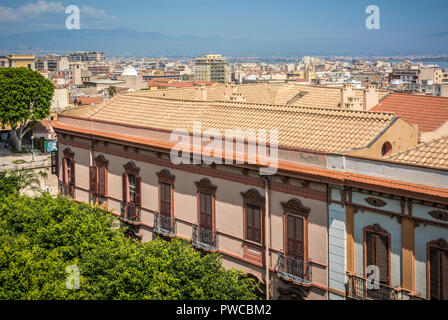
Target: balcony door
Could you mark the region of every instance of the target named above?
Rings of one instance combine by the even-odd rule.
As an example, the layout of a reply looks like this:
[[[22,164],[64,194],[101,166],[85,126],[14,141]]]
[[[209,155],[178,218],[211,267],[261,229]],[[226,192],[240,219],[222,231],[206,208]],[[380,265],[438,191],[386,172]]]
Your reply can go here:
[[[286,264],[288,273],[303,279],[305,275],[304,274],[304,219],[298,216],[291,215],[287,215],[287,258]]]

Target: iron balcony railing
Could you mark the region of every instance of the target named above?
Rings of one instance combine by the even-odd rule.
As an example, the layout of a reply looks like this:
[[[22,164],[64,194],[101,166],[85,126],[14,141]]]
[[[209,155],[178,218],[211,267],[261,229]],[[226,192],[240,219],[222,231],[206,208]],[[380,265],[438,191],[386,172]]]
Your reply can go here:
[[[58,181],[58,185],[59,193],[66,196],[73,197],[74,197],[74,187],[75,186],[66,184],[62,181]]]
[[[154,228],[155,232],[166,236],[175,236],[176,234],[176,223],[175,219],[168,216],[162,215],[156,212],[154,215]]]
[[[363,300],[402,300],[401,295],[399,291],[389,286],[382,283],[372,283],[371,285],[377,288],[369,289],[368,286],[368,280],[370,285],[370,280],[351,274],[348,274],[348,288],[347,296],[352,299]]]
[[[216,251],[218,248],[218,241],[217,237],[216,232],[209,228],[205,227],[198,227],[197,225],[193,225],[192,243],[195,247],[209,251]]]
[[[301,284],[312,284],[312,276],[311,267],[309,263],[302,260],[294,258],[289,256],[285,256],[283,253],[279,252],[278,255],[278,269],[277,274],[285,280],[290,281]]]
[[[128,222],[135,223],[139,223],[140,221],[140,207],[134,204],[125,202],[121,202],[121,214],[120,216],[123,221]]]

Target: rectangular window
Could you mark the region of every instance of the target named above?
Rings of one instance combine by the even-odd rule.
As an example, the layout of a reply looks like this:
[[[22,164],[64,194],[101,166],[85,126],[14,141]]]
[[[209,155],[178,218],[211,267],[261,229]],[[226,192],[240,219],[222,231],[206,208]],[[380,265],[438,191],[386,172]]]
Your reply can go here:
[[[136,183],[135,175],[131,174],[128,174],[128,186],[129,198],[129,202],[135,203],[136,197]]]
[[[161,197],[161,215],[171,217],[171,185],[169,184],[164,183],[160,183]]]
[[[448,300],[448,251],[436,248],[430,247],[430,290],[431,300]]]
[[[98,191],[99,195],[104,196],[106,193],[106,189],[105,191],[106,185],[106,180],[105,182],[106,177],[106,173],[105,167],[101,166],[99,167],[98,168]]]
[[[289,215],[287,217],[287,255],[293,258],[303,260],[304,256],[304,237],[303,218],[295,216]]]
[[[389,239],[387,236],[371,232],[366,232],[367,258],[367,263],[366,267],[370,265],[374,265],[378,267],[380,272],[379,278],[381,283],[388,285],[389,283]]]
[[[246,204],[246,239],[249,240],[256,242],[261,243],[261,214],[260,207],[255,205],[250,204]]]
[[[200,192],[200,226],[203,227],[211,229],[212,227],[212,197],[210,194],[206,193]]]

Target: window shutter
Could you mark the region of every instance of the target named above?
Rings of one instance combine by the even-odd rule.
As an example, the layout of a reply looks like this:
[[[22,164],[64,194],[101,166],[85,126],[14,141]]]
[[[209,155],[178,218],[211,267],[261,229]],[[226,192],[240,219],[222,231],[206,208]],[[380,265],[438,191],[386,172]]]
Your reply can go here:
[[[442,296],[441,299],[446,300],[448,300],[448,251],[445,250],[441,252],[441,261],[442,259],[441,268],[441,279],[442,277],[441,286],[442,286],[441,291]]]
[[[126,173],[123,173],[122,176],[122,198],[123,202],[127,202],[127,177]]]
[[[296,250],[295,250],[298,256],[299,257],[303,259],[304,255],[304,251],[303,246],[304,240],[303,223],[303,219],[299,218],[295,218],[296,226],[296,233],[295,237],[296,243]]]
[[[98,184],[97,167],[95,166],[90,166],[89,169],[90,182],[90,186],[89,191],[93,194],[97,194],[98,192]]]
[[[141,206],[141,177],[139,176],[138,175],[135,179],[135,203],[137,206]]]
[[[56,175],[57,177],[58,175],[58,151],[54,151],[52,152],[51,153],[51,173]]]
[[[254,219],[254,229],[255,233],[254,238],[256,242],[261,242],[261,227],[260,214],[260,210],[258,207],[254,207],[253,209]]]
[[[74,160],[72,160],[70,161],[71,169],[71,175],[70,184],[74,186],[75,184],[75,164]]]
[[[439,250],[434,248],[430,248],[430,287],[431,299],[438,300],[440,299],[440,265],[441,267],[440,261],[440,257]]]
[[[375,261],[374,256],[375,252],[374,245],[374,234],[367,232],[366,235],[366,266],[373,265],[375,265]]]
[[[67,159],[63,158],[62,165],[62,180],[64,184],[67,184],[67,180],[66,182],[67,176],[66,176],[67,174],[67,167],[66,160]]]
[[[380,273],[380,282],[388,284],[389,282],[389,268],[388,245],[388,237],[379,235],[375,235],[376,249],[376,263],[379,269]]]
[[[105,190],[106,182],[106,171],[105,167],[101,166],[99,167],[98,168],[98,179],[97,177],[98,183],[98,194],[101,196],[105,196],[106,192]]]

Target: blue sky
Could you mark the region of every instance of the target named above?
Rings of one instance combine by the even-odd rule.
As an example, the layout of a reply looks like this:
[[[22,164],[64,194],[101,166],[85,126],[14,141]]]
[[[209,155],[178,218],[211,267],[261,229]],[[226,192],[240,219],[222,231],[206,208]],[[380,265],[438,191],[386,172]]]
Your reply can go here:
[[[113,0],[0,0],[0,34],[4,35],[12,33],[64,28],[66,16],[64,8],[69,5],[78,5],[81,9],[81,28],[107,29],[128,28],[143,31],[150,31],[173,35],[216,36],[228,38],[243,38],[292,40],[304,37],[338,37],[370,35],[376,34],[393,41],[394,37],[418,35],[422,36],[448,32],[448,0],[368,0],[219,0],[126,0],[117,1]],[[369,30],[365,29],[366,7],[372,3],[380,8],[381,30]],[[441,35],[446,41],[446,36]]]

